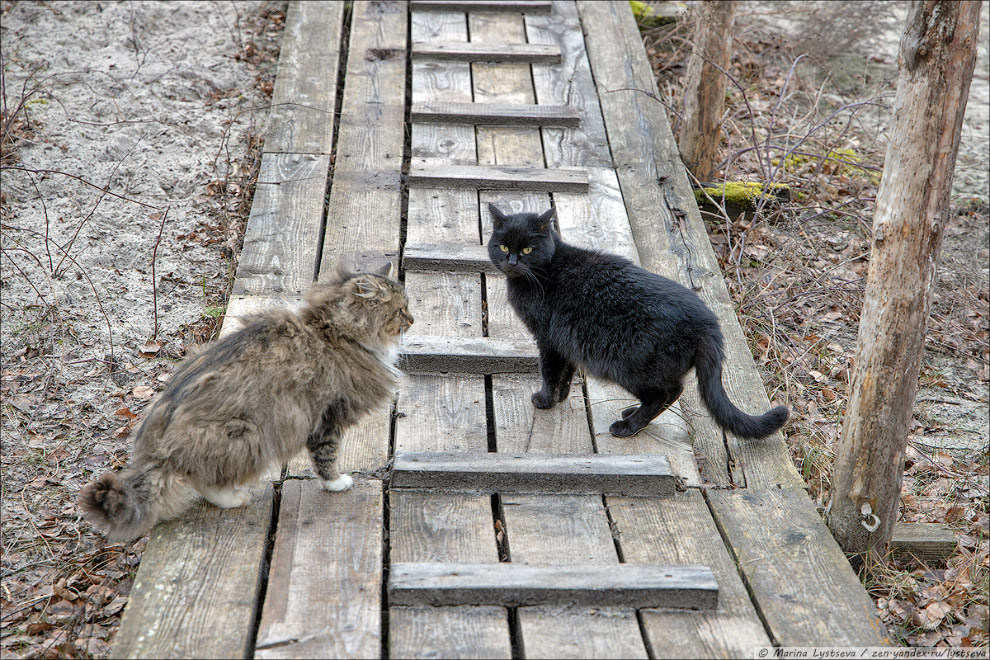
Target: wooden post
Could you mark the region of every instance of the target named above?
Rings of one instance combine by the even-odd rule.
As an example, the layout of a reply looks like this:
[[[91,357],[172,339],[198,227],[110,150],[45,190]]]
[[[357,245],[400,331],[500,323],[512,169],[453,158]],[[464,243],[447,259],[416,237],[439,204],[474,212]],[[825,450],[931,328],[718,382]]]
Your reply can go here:
[[[721,133],[720,129],[727,83],[727,77],[718,67],[725,71],[728,67],[731,44],[731,31],[736,1],[706,0],[700,3],[693,33],[694,48],[690,58],[686,74],[689,87],[686,92],[683,120],[680,129],[679,146],[685,166],[701,181],[710,181],[713,175]]]
[[[874,216],[874,235],[849,400],[838,445],[827,514],[828,525],[845,552],[884,555],[897,517],[907,435],[910,427],[938,254],[949,209],[949,196],[965,107],[976,60],[980,3],[926,0],[913,4],[901,42],[893,124]]]

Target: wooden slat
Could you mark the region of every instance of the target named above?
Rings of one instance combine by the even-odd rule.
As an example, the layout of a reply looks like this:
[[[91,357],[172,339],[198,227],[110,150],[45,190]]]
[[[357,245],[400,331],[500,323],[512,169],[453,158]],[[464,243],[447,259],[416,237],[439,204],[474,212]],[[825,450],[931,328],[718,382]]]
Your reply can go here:
[[[405,133],[407,3],[394,0],[384,0],[380,2],[356,2],[353,6],[348,55],[333,176],[331,184],[319,279],[323,281],[333,274],[341,260],[353,253],[397,261],[399,252],[402,195],[400,181]],[[323,204],[322,192],[316,202]]]
[[[586,35],[588,53],[598,88],[605,122],[633,233],[643,266],[695,289],[719,318],[726,343],[723,381],[731,399],[746,412],[762,414],[770,405],[722,277],[662,106],[656,102],[656,83],[630,9],[622,3],[580,2],[577,6],[584,24],[597,26]],[[759,441],[740,441],[731,435],[729,445],[736,468],[734,475],[738,485],[773,487],[800,487],[803,483],[792,463],[781,433]],[[728,465],[721,432],[698,402],[692,377],[686,382],[682,405],[698,417],[694,419],[695,443],[717,465]],[[729,475],[723,475],[722,482],[729,484]]]
[[[416,103],[412,106],[411,117],[412,122],[437,123],[461,123],[474,125],[533,126],[578,126],[580,119],[574,107],[563,105],[531,105],[480,103],[457,103],[437,101],[430,103]]]
[[[286,15],[273,94],[269,125],[263,148],[264,152],[330,154],[332,149],[332,132],[336,102],[340,45],[344,11],[344,3],[291,2]]]
[[[348,492],[328,494],[313,481],[286,480],[282,488],[279,518],[263,613],[257,636],[255,658],[339,657],[356,658],[379,658],[381,646],[382,513],[382,482],[377,480],[358,480]]]
[[[410,166],[408,181],[411,186],[418,185],[437,187],[447,186],[480,190],[560,191],[583,192],[588,188],[587,174],[579,170],[550,170],[540,167],[506,166],[435,166],[414,162]]]
[[[398,365],[406,372],[419,374],[443,372],[448,373],[477,374],[532,372],[537,368],[538,360],[536,348],[532,341],[512,340],[499,340],[488,338],[444,338],[407,335],[402,340]]]
[[[407,243],[403,252],[403,264],[406,271],[437,272],[497,272],[488,255],[487,247],[478,245],[448,244],[413,244]]]
[[[424,11],[467,12],[478,11],[485,12],[534,13],[547,13],[551,11],[551,2],[542,0],[410,0],[410,9]]]
[[[742,572],[762,618],[766,623],[774,643],[783,646],[878,646],[891,644],[884,626],[877,616],[875,604],[866,592],[803,489],[749,490],[707,490],[707,498],[716,521]]]
[[[911,523],[897,522],[894,526],[890,543],[890,550],[891,554],[902,559],[918,558],[924,561],[938,563],[945,563],[956,548],[956,542],[953,530],[947,525],[943,523]]]
[[[264,153],[262,159],[260,171],[233,287],[233,295],[299,294],[313,282],[317,256],[316,252],[323,210],[323,197],[326,187],[330,156],[309,154],[276,154]]]
[[[655,658],[714,657],[750,657],[754,649],[771,645],[768,637],[700,492],[691,490],[664,500],[609,497],[609,511],[614,524],[614,532],[626,563],[702,564],[711,567],[719,585],[719,601],[716,609],[699,612],[676,612],[668,610],[642,610],[640,614],[646,636]]]
[[[257,612],[265,550],[272,513],[273,487],[268,484],[252,488],[253,500],[242,508],[224,510],[203,502],[182,518],[159,524],[152,532],[125,609],[111,654],[112,658],[188,658],[193,657],[246,658],[253,642],[250,636]]]
[[[450,42],[413,42],[411,55],[415,59],[425,59],[481,62],[560,62],[560,49],[554,46],[519,43],[504,43],[496,47],[480,43]]]
[[[675,479],[666,457],[654,454],[640,455],[593,455],[500,453],[472,454],[441,452],[404,452],[395,454],[391,484],[396,487],[417,488],[470,489],[494,492],[555,493],[613,493],[634,496],[662,496],[674,494]]]
[[[662,607],[696,609],[710,609],[717,606],[718,586],[709,568],[702,566],[653,566],[624,564],[609,566],[590,564],[531,565],[510,563],[480,564],[392,563],[389,579],[389,598],[394,604],[419,605],[501,604],[513,606],[552,605],[577,605],[597,607]]]

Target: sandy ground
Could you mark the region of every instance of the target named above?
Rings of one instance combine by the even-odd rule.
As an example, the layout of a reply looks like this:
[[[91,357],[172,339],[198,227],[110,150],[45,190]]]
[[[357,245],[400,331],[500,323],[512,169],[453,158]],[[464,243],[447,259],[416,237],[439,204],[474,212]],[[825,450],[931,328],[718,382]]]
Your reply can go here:
[[[77,490],[96,473],[119,467],[126,459],[130,427],[154,393],[161,390],[186,347],[209,339],[224,305],[238,239],[248,209],[244,194],[264,127],[277,54],[282,2],[29,2],[2,2],[3,109],[6,134],[18,139],[4,144],[2,182],[2,255],[0,259],[2,368],[3,613],[38,586],[72,574],[71,564],[92,550],[98,539],[73,510]],[[88,651],[105,656],[101,632],[95,632]],[[6,620],[2,655],[14,650]]]

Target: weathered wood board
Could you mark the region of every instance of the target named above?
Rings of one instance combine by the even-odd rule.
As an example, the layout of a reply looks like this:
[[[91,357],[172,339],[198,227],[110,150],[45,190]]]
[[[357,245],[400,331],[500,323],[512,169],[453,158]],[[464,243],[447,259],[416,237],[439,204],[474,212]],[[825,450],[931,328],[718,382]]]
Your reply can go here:
[[[263,148],[266,153],[300,153],[329,155],[332,150],[334,117],[336,109],[338,70],[340,59],[341,39],[345,7],[343,2],[319,3],[297,1],[291,3],[287,12],[279,57],[278,70],[272,95],[269,125]]]
[[[717,606],[718,587],[710,569],[704,566],[559,564],[536,565],[511,563],[465,564],[424,563],[393,563],[390,570],[389,598],[395,605],[478,605],[495,604],[515,607],[539,605],[609,607],[613,606],[712,609]]]
[[[548,1],[537,0],[410,0],[410,6],[412,10],[427,11],[462,12],[474,11],[518,13],[522,12],[531,13],[550,13],[552,3]]]
[[[709,490],[706,495],[714,518],[735,558],[775,644],[786,646],[814,646],[826,642],[839,646],[878,646],[890,644],[885,627],[878,618],[875,604],[866,592],[803,489],[782,489],[760,490],[750,488],[737,490]]]
[[[340,657],[353,658],[379,658],[382,646],[381,603],[383,557],[382,519],[383,503],[382,481],[377,480],[357,480],[351,490],[339,493],[324,492],[313,480],[286,480],[282,487],[278,523],[263,613],[257,633],[256,658]]]
[[[471,166],[453,165],[433,166],[415,162],[410,165],[408,180],[410,185],[422,185],[436,187],[446,186],[479,190],[567,191],[574,192],[585,192],[589,186],[585,172],[578,170],[550,170],[539,167],[517,166]]]
[[[193,657],[246,658],[254,645],[253,624],[257,613],[267,539],[272,516],[273,486],[269,484],[252,488],[252,501],[244,507],[224,510],[203,502],[183,518],[159,524],[153,530],[137,574],[111,654],[112,658],[189,658]]]
[[[555,46],[518,43],[504,43],[494,47],[477,43],[451,42],[413,42],[411,54],[414,59],[496,62],[556,62],[560,60],[560,48]]]
[[[399,364],[402,369],[410,373],[434,373],[438,372],[483,374],[500,373],[534,372],[537,367],[537,352],[533,343],[522,340],[501,340],[481,337],[468,338],[431,337],[407,334],[401,342]]]
[[[471,489],[494,492],[549,493],[612,493],[633,496],[661,496],[674,494],[675,477],[665,456],[650,454],[637,455],[541,454],[509,453],[503,452],[469,455],[447,452],[405,452],[396,454],[393,463],[392,486],[399,488]]]
[[[459,123],[475,125],[495,125],[508,126],[515,125],[534,126],[577,126],[580,120],[578,113],[572,106],[562,105],[555,106],[541,105],[455,103],[439,101],[430,103],[419,102],[412,106],[411,117],[412,122]]]

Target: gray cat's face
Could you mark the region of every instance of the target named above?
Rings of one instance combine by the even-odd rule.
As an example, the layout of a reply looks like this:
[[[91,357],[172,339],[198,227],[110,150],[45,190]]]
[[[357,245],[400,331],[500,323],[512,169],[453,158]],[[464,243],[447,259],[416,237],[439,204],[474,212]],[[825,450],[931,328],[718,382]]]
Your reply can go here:
[[[541,272],[553,256],[555,247],[553,239],[551,223],[555,214],[553,208],[542,215],[533,213],[503,214],[493,204],[488,205],[493,218],[494,228],[488,244],[489,257],[494,265],[508,277],[532,276],[536,272]]]

